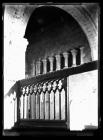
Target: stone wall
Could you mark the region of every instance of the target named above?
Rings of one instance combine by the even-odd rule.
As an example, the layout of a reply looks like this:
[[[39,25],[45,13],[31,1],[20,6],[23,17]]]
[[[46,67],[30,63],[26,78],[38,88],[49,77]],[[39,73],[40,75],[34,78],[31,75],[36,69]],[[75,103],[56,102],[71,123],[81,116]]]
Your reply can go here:
[[[68,79],[68,87],[69,101],[70,119],[70,129],[73,130],[82,130],[86,128],[90,129],[97,128],[98,126],[98,70],[94,70],[94,71],[87,72],[79,74],[69,76]]]

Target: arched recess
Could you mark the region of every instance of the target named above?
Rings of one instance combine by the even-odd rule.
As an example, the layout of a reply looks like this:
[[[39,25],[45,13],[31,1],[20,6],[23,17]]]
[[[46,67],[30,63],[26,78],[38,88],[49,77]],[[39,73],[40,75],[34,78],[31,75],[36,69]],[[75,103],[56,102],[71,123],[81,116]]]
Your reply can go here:
[[[85,34],[86,35],[89,42],[89,43],[91,50],[92,60],[98,60],[98,22],[97,24],[97,28],[95,24],[86,10],[87,9],[80,5],[55,5],[55,7],[57,7],[65,11],[71,15],[72,15],[75,20],[76,20],[83,30]],[[98,17],[96,17],[97,19],[97,23],[98,21]],[[39,7],[41,7],[40,5]]]
[[[97,38],[98,40],[97,36],[98,38],[97,33],[97,29],[96,29],[94,24],[91,19],[83,8],[84,7],[82,7],[79,5],[64,5],[66,6],[58,5],[53,6],[55,5],[51,6],[53,5],[49,6],[52,7],[56,8],[56,7],[61,10],[64,11],[73,17],[80,26],[81,27],[83,31],[86,36],[87,39],[89,43],[89,47],[91,48],[91,52],[92,60],[97,60],[97,51],[98,41]],[[30,29],[30,25],[33,20],[30,19],[34,17],[33,16],[34,11],[31,16],[27,25],[27,26],[26,30],[25,35],[24,37],[28,39],[28,36],[30,36],[30,32],[32,31],[32,28]],[[45,5],[43,6],[39,6],[35,9],[39,9],[43,7],[47,7]],[[29,28],[30,30],[28,30]]]

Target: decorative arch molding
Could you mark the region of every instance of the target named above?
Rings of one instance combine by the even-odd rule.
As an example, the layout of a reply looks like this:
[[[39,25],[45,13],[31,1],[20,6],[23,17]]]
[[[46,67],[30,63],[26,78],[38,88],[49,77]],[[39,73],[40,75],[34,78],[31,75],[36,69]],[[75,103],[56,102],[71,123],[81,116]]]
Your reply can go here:
[[[84,32],[87,38],[91,49],[91,54],[93,62],[94,60],[98,60],[98,27],[96,27],[95,22],[94,23],[92,18],[91,20],[91,18],[86,10],[83,6],[78,4],[79,5],[48,5],[50,6],[57,7],[65,11],[73,17],[78,23]],[[39,8],[43,6],[47,6],[45,5],[39,5],[34,8]]]

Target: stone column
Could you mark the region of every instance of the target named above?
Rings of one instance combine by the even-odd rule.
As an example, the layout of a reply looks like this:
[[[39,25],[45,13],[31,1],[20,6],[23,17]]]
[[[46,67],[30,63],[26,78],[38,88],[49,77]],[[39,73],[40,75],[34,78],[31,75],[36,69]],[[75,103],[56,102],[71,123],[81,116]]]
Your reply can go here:
[[[36,75],[40,75],[41,71],[41,61],[39,59],[36,63]]]
[[[53,64],[54,56],[53,58],[52,56],[48,58],[50,63],[50,72],[53,72]]]
[[[80,48],[80,60],[81,64],[84,64],[84,55],[85,57],[84,50],[84,46],[83,46],[81,47]]]
[[[42,60],[43,64],[43,74],[46,74],[47,72],[47,59],[44,59]]]
[[[59,54],[55,56],[56,58],[56,70],[60,70],[61,68],[61,58]]]
[[[69,53],[68,52],[64,52],[63,55],[65,60],[64,61],[64,68],[68,68],[68,57]]]
[[[71,51],[73,60],[73,64],[72,67],[76,67],[76,59],[77,51],[78,50],[74,49],[72,50]]]
[[[36,65],[34,60],[31,65],[32,69],[31,67],[32,71],[31,73],[33,77],[34,76],[36,75]]]

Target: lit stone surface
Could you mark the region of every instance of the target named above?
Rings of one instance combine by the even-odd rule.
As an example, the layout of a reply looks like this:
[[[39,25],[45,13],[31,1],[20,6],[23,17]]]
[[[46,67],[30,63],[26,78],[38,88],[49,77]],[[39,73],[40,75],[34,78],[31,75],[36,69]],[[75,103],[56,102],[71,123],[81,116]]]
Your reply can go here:
[[[81,54],[80,52],[81,61],[80,59],[82,65],[84,62],[84,58],[85,54],[84,51],[84,47],[83,45],[80,49]]]
[[[50,120],[53,120],[54,118],[54,94],[53,90],[51,90],[50,97]]]
[[[66,90],[62,89],[61,94],[61,120],[65,120],[65,91]]]
[[[23,12],[23,7],[22,6],[18,7],[14,5],[10,6],[11,5],[6,5],[5,7],[5,11],[3,16],[4,32],[4,84],[5,82],[4,87],[5,85],[4,90],[5,88],[4,94],[6,94],[9,90],[11,86],[12,86],[14,82],[11,81],[16,81],[25,78],[25,53],[28,42],[23,36],[24,36],[26,26],[27,22],[26,17],[21,16],[21,15]],[[14,12],[16,11],[16,7],[18,12]],[[8,86],[11,85],[10,87]]]
[[[69,84],[69,97],[70,115],[70,130],[81,130],[85,128],[85,126],[96,127],[98,127],[98,71],[96,70],[88,72],[71,76],[68,78]]]
[[[36,99],[35,98],[35,94],[32,94],[31,97],[31,119],[35,119],[35,105]]]
[[[47,72],[47,59],[44,59],[42,60],[43,64],[43,74],[46,74]]]
[[[50,62],[50,72],[53,72],[53,63],[54,57],[50,57],[48,58]]]
[[[76,65],[76,60],[77,50],[73,49],[74,50],[71,50],[73,60],[72,64],[73,63],[72,67],[75,67]]]
[[[59,120],[59,90],[57,88],[55,95],[55,119],[58,120]]]
[[[39,93],[37,91],[36,98],[36,119],[39,119],[39,104],[40,106],[39,101]]]
[[[20,118],[23,119],[23,95],[21,95],[20,100]]]
[[[13,106],[13,102],[11,102],[11,96],[7,97],[4,101],[4,128],[8,129],[12,129],[11,128],[14,124],[14,115],[13,108],[14,110]],[[9,105],[9,109],[8,107]],[[8,116],[8,117],[7,118],[7,116]]]
[[[45,110],[44,106],[45,104],[44,103],[44,99],[45,97],[43,92],[41,92],[40,99],[40,119],[44,119],[44,108]]]
[[[61,68],[61,58],[59,54],[55,56],[56,58],[56,70],[60,70]]]
[[[64,68],[68,68],[68,59],[69,53],[68,52],[64,52],[63,54],[65,61],[64,60],[65,64]]]

